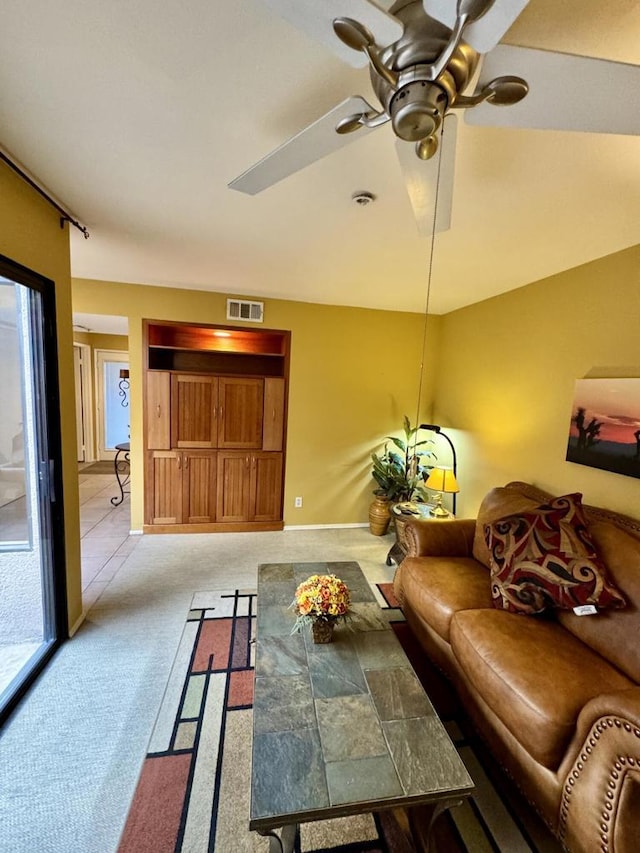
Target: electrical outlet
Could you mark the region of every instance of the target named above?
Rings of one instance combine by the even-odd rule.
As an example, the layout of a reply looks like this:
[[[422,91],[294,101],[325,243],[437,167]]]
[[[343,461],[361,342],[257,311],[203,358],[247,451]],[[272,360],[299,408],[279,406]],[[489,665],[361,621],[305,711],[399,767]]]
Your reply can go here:
[[[303,504],[303,500],[302,496],[295,497],[294,504],[295,508],[302,508]]]

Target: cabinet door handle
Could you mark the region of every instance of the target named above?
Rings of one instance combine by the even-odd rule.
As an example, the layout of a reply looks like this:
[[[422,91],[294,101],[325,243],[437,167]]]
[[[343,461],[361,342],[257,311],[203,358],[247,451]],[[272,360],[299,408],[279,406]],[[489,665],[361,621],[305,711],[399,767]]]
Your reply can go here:
[[[182,456],[183,455],[179,454],[177,456],[177,469],[180,470],[181,470],[182,466]]]
[[[161,416],[161,405],[159,404],[157,404],[157,417],[160,418]]]
[[[272,413],[272,418],[275,422],[276,418],[276,410],[274,405]]]
[[[185,457],[184,462],[184,468],[187,469],[188,469],[189,465],[189,457]]]

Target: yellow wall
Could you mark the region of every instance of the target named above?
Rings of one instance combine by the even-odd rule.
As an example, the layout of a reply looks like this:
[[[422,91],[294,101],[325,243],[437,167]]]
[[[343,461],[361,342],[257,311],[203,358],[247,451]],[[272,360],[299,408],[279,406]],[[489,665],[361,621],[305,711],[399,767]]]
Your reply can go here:
[[[285,524],[294,525],[366,522],[375,482],[371,479],[370,452],[381,447],[383,435],[400,430],[405,412],[415,421],[423,337],[424,317],[417,314],[359,309],[269,299],[265,301],[265,327],[292,331],[285,497]],[[196,323],[226,323],[226,294],[81,280],[73,280],[73,309],[80,312],[114,314],[114,305],[123,306],[129,321],[129,350],[131,378],[132,529],[141,528],[143,516],[142,470],[139,461],[142,451],[141,408],[142,318],[167,319]],[[424,390],[421,409],[423,418],[430,417],[433,355],[436,349],[440,318],[429,318]],[[303,496],[303,509],[294,509],[294,496]]]
[[[564,461],[576,379],[593,377],[640,376],[640,245],[444,316],[441,331],[441,359],[436,391],[435,417],[441,424],[455,427],[450,433],[460,450],[458,514],[472,516],[487,489],[514,479],[529,481],[557,494],[580,490],[587,501],[640,517],[640,484],[636,479]]]
[[[0,163],[0,253],[55,282],[61,413],[67,588],[70,627],[76,623],[82,611],[80,568],[80,540],[78,484],[76,456],[75,405],[72,340],[71,292],[68,226],[60,227],[59,214],[21,180],[5,164]]]

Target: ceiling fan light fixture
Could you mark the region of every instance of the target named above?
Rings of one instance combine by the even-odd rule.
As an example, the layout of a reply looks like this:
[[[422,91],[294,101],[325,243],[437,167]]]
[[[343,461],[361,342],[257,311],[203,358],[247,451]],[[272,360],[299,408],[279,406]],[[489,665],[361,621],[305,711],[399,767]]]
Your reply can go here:
[[[375,46],[375,40],[373,35],[367,27],[357,21],[347,17],[339,17],[333,20],[333,28],[336,35],[344,44],[354,50],[366,50],[366,48]]]
[[[447,106],[447,95],[439,85],[422,80],[415,80],[401,87],[394,95],[389,105],[389,111],[394,131],[399,138],[409,142],[418,142],[426,138],[434,136],[441,125]]]
[[[528,83],[522,78],[515,76],[507,75],[496,78],[485,85],[482,93],[486,95],[486,101],[496,106],[511,106],[520,101],[528,94],[529,88]]]
[[[360,115],[348,116],[340,120],[336,125],[335,129],[337,133],[342,135],[353,132],[361,128],[363,124],[363,117],[361,113]]]

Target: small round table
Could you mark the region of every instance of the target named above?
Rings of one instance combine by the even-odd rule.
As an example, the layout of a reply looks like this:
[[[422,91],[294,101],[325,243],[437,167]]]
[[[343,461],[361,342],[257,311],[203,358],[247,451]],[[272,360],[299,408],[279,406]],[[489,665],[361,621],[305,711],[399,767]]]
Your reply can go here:
[[[125,487],[129,484],[130,478],[130,459],[129,455],[130,449],[130,442],[125,442],[115,445],[116,455],[114,461],[114,469],[116,478],[120,491],[120,496],[113,497],[110,502],[114,506],[118,506],[123,502],[125,494],[130,494],[129,490],[125,491]]]
[[[414,518],[423,521],[438,521],[431,513],[435,505],[430,503],[403,502],[392,505],[390,511],[395,528],[395,541],[388,553],[386,560],[386,565],[391,566],[392,564],[399,565],[406,555],[406,545],[404,537],[404,530],[407,520]]]

